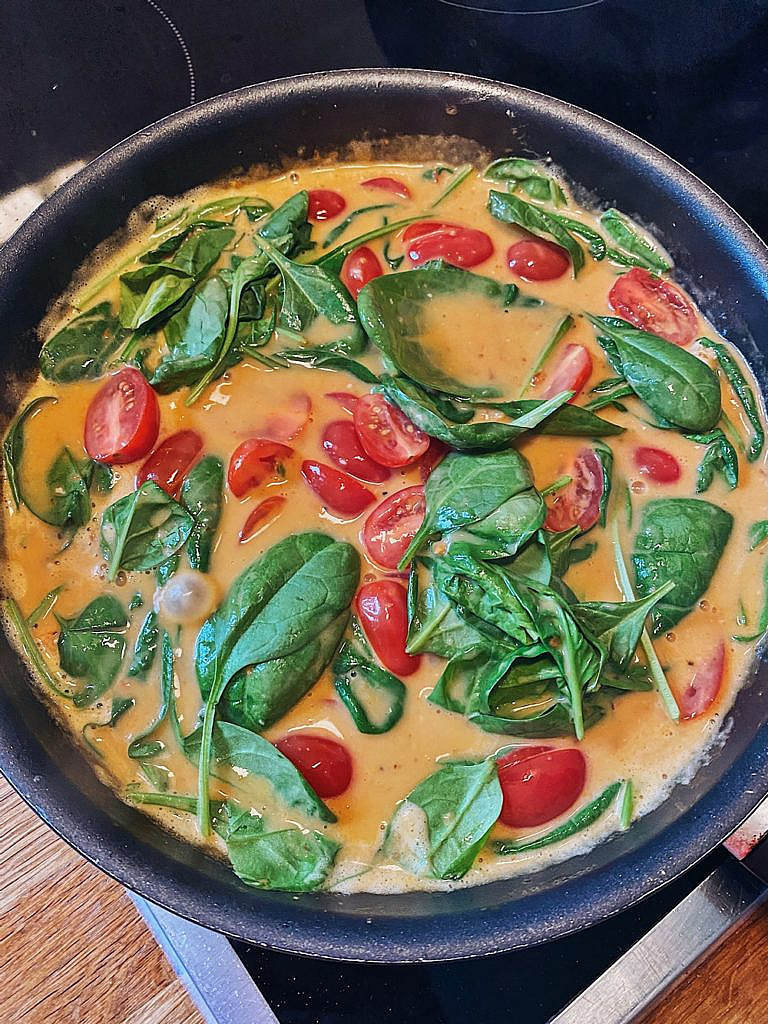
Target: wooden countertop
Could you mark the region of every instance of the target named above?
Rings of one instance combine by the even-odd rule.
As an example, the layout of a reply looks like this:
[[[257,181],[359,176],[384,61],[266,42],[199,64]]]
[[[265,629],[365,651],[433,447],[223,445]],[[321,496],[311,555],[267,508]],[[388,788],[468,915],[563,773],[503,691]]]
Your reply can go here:
[[[46,827],[0,777],[0,819],[4,824],[0,844],[0,984],[3,1024],[204,1024],[152,936],[122,888],[84,860]],[[686,1024],[699,1019],[711,1024],[764,1024],[768,1018],[768,972],[765,968],[765,952],[768,947],[768,908],[754,916],[649,1016],[642,1024]]]

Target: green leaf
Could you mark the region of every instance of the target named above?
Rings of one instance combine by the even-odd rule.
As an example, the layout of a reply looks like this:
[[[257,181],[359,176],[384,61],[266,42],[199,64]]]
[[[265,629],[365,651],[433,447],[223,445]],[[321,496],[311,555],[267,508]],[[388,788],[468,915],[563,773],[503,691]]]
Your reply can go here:
[[[132,571],[144,571],[158,567],[185,544],[194,526],[194,521],[187,511],[170,497],[154,481],[148,480],[136,491],[120,499],[103,511],[100,539],[102,553],[109,566],[108,579],[114,580],[120,568]]]
[[[102,302],[72,320],[44,343],[39,358],[41,374],[48,380],[58,383],[66,383],[97,378],[104,372],[107,364],[125,341],[127,333],[121,328],[119,318],[113,314],[110,302]]]
[[[93,463],[87,459],[83,462],[76,462],[68,448],[63,448],[47,471],[46,478],[47,501],[43,506],[27,492],[21,488],[20,493],[21,500],[37,518],[68,533],[67,544],[76,530],[90,521],[92,513],[89,492]],[[20,477],[17,484],[21,485]]]
[[[348,373],[357,379],[367,384],[379,384],[379,377],[362,363],[343,355],[322,350],[315,349],[313,350],[292,350],[284,356],[290,362],[306,366],[334,370]]]
[[[574,278],[584,266],[584,255],[580,245],[563,225],[559,217],[523,200],[512,194],[490,190],[487,208],[493,217],[505,223],[514,224],[535,235],[553,241],[566,250],[570,256]]]
[[[65,589],[65,585],[62,584],[50,590],[33,610],[26,618],[27,626],[32,627],[44,619],[48,615],[55,605],[61,591]]]
[[[567,839],[590,826],[601,817],[614,801],[622,786],[623,781],[617,781],[605,788],[600,795],[550,832],[526,839],[516,840],[494,841],[492,845],[494,852],[499,855],[510,855],[541,848]]]
[[[429,701],[449,711],[464,714],[468,711],[471,694],[491,675],[498,681],[507,670],[513,657],[509,651],[498,651],[491,647],[482,647],[463,651],[454,655],[445,667],[428,698]]]
[[[728,512],[702,499],[675,498],[651,500],[644,508],[632,555],[637,591],[641,597],[647,597],[669,581],[674,582],[674,588],[656,607],[653,613],[654,634],[671,628],[690,612],[706,591],[716,570],[732,530],[733,518]]]
[[[449,599],[430,580],[427,586],[419,588],[417,563],[412,563],[408,592],[409,626],[405,650],[412,654],[428,652],[449,659],[474,647],[481,647],[487,642],[485,637],[460,617]]]
[[[347,230],[357,217],[366,213],[372,212],[385,209],[391,209],[394,204],[390,203],[384,203],[362,207],[352,211],[344,219],[331,229],[322,244],[324,250],[334,243]]]
[[[718,362],[735,393],[739,399],[752,428],[753,433],[748,447],[747,454],[749,461],[754,461],[761,455],[765,441],[765,435],[761,417],[753,391],[737,363],[724,344],[705,338],[699,338],[699,343],[713,351],[717,358]]]
[[[168,632],[164,628],[162,632],[160,685],[161,700],[159,709],[151,723],[140,733],[134,737],[128,747],[128,756],[135,759],[143,760],[157,756],[165,750],[165,744],[159,740],[151,740],[150,738],[167,718],[173,705],[173,723],[178,733],[178,724],[175,717],[174,694],[174,659],[172,646]],[[157,644],[157,634],[155,640],[155,649]],[[155,620],[155,632],[157,627]]]
[[[749,550],[753,551],[768,538],[768,519],[752,523],[749,529]]]
[[[308,261],[322,267],[333,275],[339,276],[346,257],[359,246],[364,245],[371,241],[394,233],[413,223],[424,220],[424,214],[418,214],[413,216],[396,221],[390,222],[385,221],[383,224],[349,240],[310,261]]]
[[[646,238],[639,234],[631,223],[617,209],[609,209],[600,216],[600,223],[612,240],[633,257],[633,264],[639,266],[663,273],[670,270],[670,266],[657,250]]]
[[[392,729],[402,717],[407,691],[401,680],[377,665],[347,638],[342,644],[333,662],[334,688],[349,712],[359,732],[371,735],[380,735]],[[381,709],[382,697],[386,703],[386,707]]]
[[[215,360],[226,329],[229,299],[227,289],[219,275],[207,280],[197,289],[188,303],[167,322],[164,332],[168,351],[154,371],[150,381],[153,387],[161,393],[172,391],[181,386],[193,384],[204,371],[210,367]]]
[[[308,892],[316,889],[324,882],[333,864],[341,844],[317,832],[304,832],[294,828],[268,833],[255,834],[249,819],[227,837],[227,849],[234,871],[245,884],[256,887],[291,892]]]
[[[108,720],[104,722],[90,722],[83,725],[81,732],[82,738],[91,751],[98,757],[103,757],[100,747],[90,739],[90,734],[94,729],[105,728],[113,728],[117,723],[135,704],[135,698],[113,697],[111,704],[110,714]]]
[[[625,321],[614,317],[596,317],[586,315],[596,329],[599,342],[608,353],[619,360],[621,372],[633,390],[655,414],[665,421],[687,432],[702,433],[714,427],[721,414],[720,386],[717,377],[705,363],[684,349],[658,336],[634,327]]]
[[[91,602],[77,615],[69,619],[56,615],[60,628],[58,648],[61,669],[71,677],[83,680],[82,687],[71,696],[76,707],[85,707],[94,703],[114,682],[123,659],[126,646],[124,632],[127,625],[126,613],[119,601],[111,595],[102,595]]]
[[[156,655],[159,639],[159,631],[157,615],[154,610],[150,610],[146,616],[138,632],[133,655],[127,675],[144,679],[152,666]]]
[[[626,670],[635,654],[646,619],[656,605],[675,588],[675,582],[669,580],[657,590],[638,601],[610,602],[586,602],[573,606],[573,613],[580,625],[587,630],[606,648],[609,658],[622,670]]]
[[[599,503],[599,523],[602,527],[606,527],[608,508],[612,489],[613,457],[612,449],[606,444],[598,441],[593,444],[593,449],[600,464],[602,476],[602,491]]]
[[[193,466],[183,481],[180,492],[180,502],[193,518],[194,524],[186,543],[186,550],[191,568],[203,572],[208,572],[211,554],[222,510],[224,471],[221,460],[209,454]]]
[[[567,205],[565,194],[556,179],[546,173],[542,165],[534,161],[523,158],[502,158],[494,161],[484,170],[483,176],[494,181],[507,182],[511,191],[521,188],[530,198],[559,207]]]
[[[3,441],[3,465],[5,477],[14,504],[18,509],[21,499],[19,484],[19,475],[24,447],[24,431],[27,420],[45,403],[50,401],[57,402],[56,398],[51,395],[44,395],[36,398],[21,408],[10,424]]]
[[[720,427],[704,435],[687,435],[688,439],[699,443],[709,445],[697,469],[696,493],[703,493],[710,487],[714,479],[715,473],[721,474],[729,488],[734,489],[738,486],[739,472],[738,456],[735,449],[728,440]]]

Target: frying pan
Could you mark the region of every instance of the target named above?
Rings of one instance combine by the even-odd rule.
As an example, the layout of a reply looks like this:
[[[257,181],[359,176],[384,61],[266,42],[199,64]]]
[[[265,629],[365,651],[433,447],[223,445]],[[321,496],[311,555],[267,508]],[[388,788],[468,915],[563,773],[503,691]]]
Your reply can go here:
[[[678,280],[691,291],[715,327],[744,351],[765,390],[766,312],[768,308],[768,250],[746,224],[713,192],[677,163],[622,129],[571,105],[531,91],[478,78],[409,70],[356,70],[311,75],[267,83],[220,96],[169,117],[124,141],[91,163],[42,204],[0,251],[0,363],[8,381],[34,371],[39,347],[34,330],[51,300],[66,287],[76,267],[98,243],[122,226],[131,210],[151,195],[173,195],[244,166],[339,149],[357,138],[390,139],[403,135],[461,136],[494,152],[551,157],[598,202],[617,207],[653,228],[676,262]],[[768,792],[768,710],[766,662],[760,660],[723,724],[724,737],[690,783],[677,786],[657,809],[592,851],[541,871],[447,894],[343,895],[322,892],[300,896],[247,889],[226,866],[183,843],[119,800],[97,780],[83,756],[65,737],[31,689],[26,667],[4,637],[0,637],[0,768],[21,795],[49,825],[93,863],[139,894],[199,923],[247,941],[280,950],[331,958],[385,963],[455,959],[528,946],[580,929],[630,906],[692,865],[720,842]]]

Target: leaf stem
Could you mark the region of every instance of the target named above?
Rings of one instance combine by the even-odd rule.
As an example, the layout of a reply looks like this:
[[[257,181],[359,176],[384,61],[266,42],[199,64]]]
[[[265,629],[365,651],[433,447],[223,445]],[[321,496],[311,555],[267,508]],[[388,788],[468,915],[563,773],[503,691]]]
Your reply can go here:
[[[451,181],[441,194],[431,203],[429,209],[434,209],[446,199],[452,192],[456,190],[471,173],[473,169],[472,164],[465,164],[455,170]]]
[[[567,314],[560,322],[540,353],[520,391],[519,398],[522,399],[528,389],[531,385],[535,377],[540,371],[557,345],[574,324],[574,320],[571,314]]]
[[[625,830],[630,826],[632,820],[634,807],[634,797],[633,784],[631,779],[627,779],[624,784],[621,800],[619,817],[621,828]]]
[[[572,482],[572,477],[568,475],[564,475],[557,479],[539,492],[542,497],[552,494],[560,490]]]
[[[23,648],[27,656],[44,681],[57,695],[72,700],[71,695],[61,690],[55,677],[49,668],[45,658],[37,644],[21,611],[15,600],[9,598],[2,601],[2,607],[18,634]]]

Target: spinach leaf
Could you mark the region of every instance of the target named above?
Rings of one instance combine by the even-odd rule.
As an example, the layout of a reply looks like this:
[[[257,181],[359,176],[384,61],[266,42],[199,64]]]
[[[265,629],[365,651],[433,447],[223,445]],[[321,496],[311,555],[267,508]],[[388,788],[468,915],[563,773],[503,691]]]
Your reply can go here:
[[[261,832],[254,824],[258,819],[243,815],[234,830],[229,832],[226,838],[228,855],[235,872],[244,883],[253,887],[293,892],[307,892],[317,889],[328,875],[340,846],[337,842],[318,832],[303,832],[295,827],[273,832]]]
[[[162,724],[171,712],[175,732],[179,732],[175,709],[173,688],[174,684],[174,663],[173,650],[168,632],[163,628],[161,647],[161,703],[153,721],[140,733],[135,736],[128,747],[128,757],[141,760],[156,757],[165,750],[165,744],[160,740],[154,740],[150,738]]]
[[[714,574],[732,530],[733,518],[728,512],[702,499],[673,498],[652,500],[644,507],[639,529],[634,542],[633,560],[637,593],[646,598],[670,580],[675,587],[656,607],[652,614],[655,635],[671,628],[690,612],[706,591]]]
[[[541,531],[540,538],[545,547],[550,563],[552,573],[556,576],[563,578],[573,562],[572,546],[574,541],[581,536],[582,532],[579,525],[575,525],[568,530],[556,533],[546,530]]]
[[[567,251],[570,256],[574,278],[584,266],[584,255],[580,245],[563,225],[561,219],[539,207],[529,203],[510,193],[502,193],[491,189],[488,200],[488,209],[492,216],[505,223],[514,224],[535,235],[553,241]]]
[[[428,698],[429,701],[449,711],[464,714],[468,711],[470,697],[479,685],[491,674],[497,682],[503,677],[514,657],[509,651],[498,651],[491,647],[479,647],[460,652],[453,656],[445,667]]]
[[[18,509],[21,499],[19,484],[19,474],[24,446],[24,430],[27,420],[44,404],[49,401],[57,402],[56,398],[51,395],[44,395],[36,398],[21,408],[10,424],[3,441],[3,465],[5,477],[14,504]]]
[[[469,871],[501,811],[502,795],[494,760],[490,759],[476,764],[446,764],[419,784],[407,796],[403,802],[418,806],[425,813],[428,834],[428,865],[431,876],[442,879],[459,879]]]
[[[626,428],[596,416],[590,409],[570,404],[561,404],[536,426],[538,433],[546,435],[563,436],[582,436],[595,438],[621,434]],[[538,409],[542,404],[540,400],[519,400],[512,402],[489,404],[487,407],[495,409],[514,419],[522,418]]]
[[[76,530],[87,523],[91,517],[91,509],[89,489],[94,464],[88,459],[77,462],[67,447],[61,450],[46,473],[47,502],[43,505],[22,490],[20,494],[21,499],[33,514],[42,521],[59,528],[65,532],[65,546],[69,543]],[[21,478],[16,482],[21,485]]]
[[[159,631],[157,615],[154,610],[150,610],[146,616],[139,630],[136,640],[134,651],[127,675],[144,679],[154,663],[159,640]]]
[[[59,660],[62,671],[74,678],[83,680],[83,685],[71,696],[76,707],[86,707],[94,703],[114,682],[123,659],[126,646],[124,632],[127,626],[126,614],[120,602],[111,595],[103,595],[94,599],[77,615],[69,619],[56,615],[60,628],[58,643]]]
[[[755,632],[749,635],[734,635],[733,639],[741,643],[751,643],[760,638],[768,629],[768,560],[763,567],[763,605]]]
[[[604,646],[611,661],[622,671],[626,670],[635,654],[646,619],[656,605],[675,588],[675,582],[669,580],[658,589],[639,601],[609,602],[584,602],[573,606],[572,611],[579,624]]]
[[[407,691],[401,680],[379,666],[349,639],[345,639],[333,661],[334,688],[349,712],[359,732],[371,735],[378,735],[388,732],[402,717]],[[386,709],[379,708],[382,696],[386,701]]]
[[[537,375],[539,373],[554,349],[568,332],[574,324],[574,319],[570,314],[566,314],[557,325],[537,357],[521,389],[520,394],[521,397],[528,389]]]
[[[488,560],[504,558],[515,555],[543,524],[546,513],[544,501],[531,481],[531,485],[513,496],[488,515],[455,535],[451,542],[451,551],[459,544],[462,550],[470,550],[476,557]]]
[[[593,449],[600,464],[602,476],[602,492],[599,503],[599,523],[602,527],[606,527],[607,517],[607,512],[612,489],[613,452],[607,444],[598,441],[593,444]]]
[[[697,469],[696,493],[704,493],[713,482],[715,473],[720,473],[729,487],[733,489],[738,486],[739,470],[738,457],[736,451],[720,428],[716,428],[707,434],[691,435],[686,435],[688,439],[700,444],[709,445]]]
[[[704,362],[685,350],[658,336],[634,327],[625,321],[614,317],[596,317],[588,314],[587,317],[597,331],[597,339],[614,363],[618,360],[618,367],[632,389],[661,420],[688,432],[703,433],[713,428],[721,413],[720,386],[716,375]]]
[[[177,552],[160,564],[156,569],[155,574],[157,587],[161,587],[175,574],[179,567],[180,561],[180,554]]]
[[[633,257],[633,264],[647,269],[663,273],[669,271],[670,266],[657,250],[645,237],[641,236],[624,216],[617,209],[609,209],[600,216],[600,223],[612,240]]]
[[[46,617],[54,607],[60,592],[65,589],[65,585],[61,584],[51,590],[43,597],[39,603],[26,618],[27,625],[31,627],[35,625]]]
[[[66,383],[97,378],[103,373],[107,364],[124,342],[128,333],[122,329],[119,319],[113,314],[110,302],[102,302],[72,320],[43,344],[39,356],[40,371],[47,380],[59,383]]]
[[[492,162],[483,172],[483,177],[496,181],[507,182],[511,191],[521,188],[531,199],[550,203],[556,207],[561,207],[568,204],[562,188],[554,178],[544,173],[542,166],[538,163],[529,159],[512,157],[498,159]]]
[[[358,247],[378,238],[390,235],[413,223],[424,220],[424,214],[419,214],[388,223],[385,217],[383,225],[381,225],[344,242],[327,252],[320,255],[310,262],[320,266],[333,275],[339,276],[346,257]]]
[[[541,848],[566,839],[588,827],[601,817],[614,801],[623,784],[621,780],[607,786],[598,797],[580,809],[563,823],[545,834],[517,840],[496,840],[491,845],[497,855],[510,855]]]
[[[191,568],[203,572],[208,571],[212,549],[221,514],[223,499],[223,488],[224,472],[221,460],[209,454],[193,466],[182,483],[180,494],[180,502],[193,518],[194,524],[186,542],[186,550]]]
[[[755,522],[749,527],[749,550],[753,551],[768,538],[768,519]]]
[[[312,350],[292,350],[284,356],[289,362],[311,367],[340,371],[348,373],[357,379],[368,384],[379,384],[379,378],[366,365],[344,355],[318,349]]]
[[[193,384],[215,360],[226,329],[229,299],[227,289],[220,276],[216,275],[203,283],[195,292],[190,300],[167,323],[164,331],[168,352],[154,370],[150,382],[155,389],[162,393],[172,391],[181,386]]]
[[[144,571],[158,567],[183,546],[192,532],[194,521],[187,511],[170,497],[154,481],[148,480],[136,491],[116,501],[102,513],[100,540],[102,553],[109,566],[108,579],[113,581],[121,568],[131,571]]]
[[[382,203],[359,208],[352,211],[344,219],[331,229],[322,244],[324,250],[334,243],[347,230],[357,217],[363,214],[385,209],[392,209],[393,203]]]
[[[142,254],[138,261],[143,264],[151,264],[163,262],[170,256],[177,252],[181,245],[191,233],[210,228],[219,228],[223,226],[221,221],[202,219],[188,224],[174,234],[167,237],[154,248]]]
[[[73,695],[72,688],[65,683],[64,689],[49,667],[47,660],[37,643],[27,620],[22,613],[17,603],[9,598],[2,601],[2,609],[16,632],[18,640],[28,660],[49,689],[60,697],[67,699],[71,699]]]
[[[103,756],[100,747],[90,739],[90,734],[94,729],[105,728],[113,728],[117,723],[135,704],[135,698],[113,697],[109,717],[106,722],[89,722],[82,726],[81,734],[84,741],[91,751],[99,758]]]
[[[736,361],[732,357],[724,344],[705,338],[699,338],[698,342],[715,353],[719,364],[741,403],[753,432],[747,452],[748,461],[754,461],[761,455],[765,442],[765,435],[757,403],[753,392]]]
[[[405,650],[413,654],[427,652],[449,659],[472,648],[481,647],[487,643],[486,638],[458,615],[453,605],[431,579],[426,586],[420,588],[418,567],[414,561],[409,578],[408,601],[409,626]],[[432,560],[423,559],[419,561],[427,562]]]

